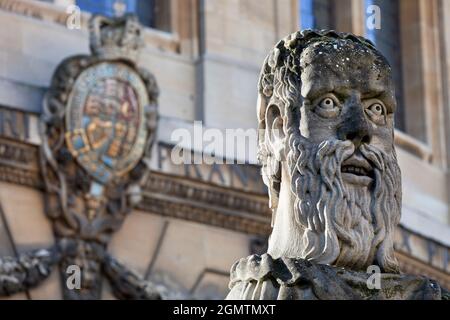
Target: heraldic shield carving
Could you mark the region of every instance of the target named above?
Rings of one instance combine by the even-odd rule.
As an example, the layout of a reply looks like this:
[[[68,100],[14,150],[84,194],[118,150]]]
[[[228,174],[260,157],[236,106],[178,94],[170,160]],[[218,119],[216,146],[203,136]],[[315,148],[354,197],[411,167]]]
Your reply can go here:
[[[137,67],[136,62],[139,50],[142,46],[141,28],[136,17],[130,14],[117,18],[108,18],[101,16],[93,16],[90,21],[90,44],[92,54],[69,57],[60,64],[54,74],[50,88],[44,100],[40,131],[42,140],[41,153],[41,169],[45,187],[45,211],[53,226],[56,242],[53,248],[40,250],[21,255],[19,259],[7,258],[0,259],[0,274],[8,275],[11,281],[0,280],[0,295],[8,295],[36,285],[49,274],[53,265],[59,265],[64,299],[100,299],[103,276],[108,279],[115,297],[126,299],[159,299],[160,295],[154,286],[115,260],[107,251],[107,245],[112,234],[120,228],[126,216],[141,198],[141,187],[149,173],[151,148],[156,135],[158,90],[155,78],[147,71]],[[78,289],[70,286],[70,268],[78,268],[81,272],[81,282]]]

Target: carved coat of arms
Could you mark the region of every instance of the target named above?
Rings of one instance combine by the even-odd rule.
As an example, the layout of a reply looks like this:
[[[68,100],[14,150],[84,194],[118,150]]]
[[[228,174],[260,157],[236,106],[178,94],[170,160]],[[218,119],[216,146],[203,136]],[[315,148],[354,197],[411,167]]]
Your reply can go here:
[[[64,299],[100,299],[103,275],[109,280],[113,292],[118,298],[151,299],[160,297],[154,287],[114,259],[106,250],[111,236],[122,224],[126,216],[141,198],[141,186],[149,173],[150,150],[156,135],[158,87],[152,74],[136,65],[138,51],[142,47],[141,28],[135,16],[127,15],[119,18],[92,17],[90,21],[90,42],[92,54],[69,57],[60,64],[54,74],[50,88],[45,98],[40,130],[42,139],[41,154],[41,167],[45,188],[45,213],[52,222],[56,243],[53,248],[40,250],[21,255],[20,259],[5,258],[0,260],[0,274],[8,274],[15,283],[1,282],[0,294],[11,294],[35,285],[48,275],[52,266],[58,264],[60,270]],[[82,274],[80,288],[73,289],[66,285],[71,274],[66,271],[74,266],[80,269]],[[6,262],[15,267],[3,271]]]

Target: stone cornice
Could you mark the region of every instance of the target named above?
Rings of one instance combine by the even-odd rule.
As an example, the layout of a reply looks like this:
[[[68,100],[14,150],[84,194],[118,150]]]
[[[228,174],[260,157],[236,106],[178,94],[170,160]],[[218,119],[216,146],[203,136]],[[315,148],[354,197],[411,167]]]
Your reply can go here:
[[[154,171],[144,187],[143,200],[137,208],[150,213],[195,222],[249,234],[266,237],[271,233],[270,220],[271,213],[267,206],[267,196],[244,192],[223,187],[191,178]],[[399,238],[395,241],[396,250],[403,271],[418,274],[424,274],[436,279],[447,285],[450,265],[448,258],[449,251],[447,247],[432,240],[424,238],[399,225]],[[38,163],[39,155],[38,146],[5,138],[0,138],[0,181],[18,184],[41,190],[42,186]],[[420,243],[422,254],[416,252],[413,247]]]
[[[23,143],[13,141],[9,139],[0,138],[0,180],[2,181],[24,185],[29,187],[41,189],[42,187],[42,183],[38,166],[38,148],[35,146]]]
[[[449,274],[442,271],[434,267],[428,265],[419,260],[405,254],[397,251],[396,255],[398,259],[402,273],[409,274],[419,274],[433,279],[438,281],[441,286],[447,289],[450,288],[450,278]]]
[[[144,199],[138,207],[143,210],[165,216],[175,218],[201,223],[245,233],[261,235],[266,235],[270,233],[270,220],[256,219],[247,215],[227,209],[214,207],[209,205],[194,203],[175,198],[167,197],[160,194],[146,194]]]
[[[208,204],[209,207],[221,210],[226,209],[235,212],[239,212],[244,216],[251,217],[251,219],[259,220],[265,223],[270,220],[271,211],[268,207],[268,202],[266,196],[254,195],[233,190],[183,177],[169,175],[157,172],[153,172],[145,186],[145,195],[149,196],[152,194],[159,193],[174,198],[178,198],[197,203],[201,203]]]
[[[157,172],[153,172],[149,179],[144,187],[144,198],[139,207],[140,209],[157,214],[203,223],[251,234],[266,235],[270,233],[270,211],[268,210],[266,197],[258,195],[240,192],[187,178]],[[0,138],[0,180],[38,189],[43,187],[38,166],[38,147],[31,144]]]
[[[65,25],[68,15],[62,8],[51,4],[37,1],[23,0],[0,0],[0,10],[24,16],[41,20],[55,23]],[[87,25],[87,21],[88,17],[85,15],[81,15],[81,23],[84,29]]]

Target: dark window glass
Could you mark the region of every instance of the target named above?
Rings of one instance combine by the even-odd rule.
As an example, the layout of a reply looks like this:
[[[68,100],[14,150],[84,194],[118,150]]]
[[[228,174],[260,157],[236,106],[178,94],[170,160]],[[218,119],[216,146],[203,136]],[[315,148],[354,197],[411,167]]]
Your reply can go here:
[[[76,3],[79,6],[81,10],[90,12],[96,14],[102,14],[108,16],[115,16],[119,10],[123,10],[128,13],[133,13],[137,15],[141,23],[146,26],[166,31],[170,31],[170,0],[94,0],[77,0]]]
[[[332,0],[299,0],[300,14],[300,29],[334,29],[334,23],[332,13]]]
[[[398,104],[395,119],[395,126],[400,130],[405,131],[404,104],[401,59],[401,53],[399,5],[399,0],[366,0],[366,8],[371,5],[376,5],[380,7],[381,20],[380,29],[373,29],[371,30],[366,27],[366,37],[373,41],[380,52],[382,52],[389,62],[393,71],[393,79],[395,84],[397,104]]]
[[[300,25],[301,29],[313,29],[314,27],[314,19],[313,4],[313,0],[301,0],[299,6],[300,4]]]

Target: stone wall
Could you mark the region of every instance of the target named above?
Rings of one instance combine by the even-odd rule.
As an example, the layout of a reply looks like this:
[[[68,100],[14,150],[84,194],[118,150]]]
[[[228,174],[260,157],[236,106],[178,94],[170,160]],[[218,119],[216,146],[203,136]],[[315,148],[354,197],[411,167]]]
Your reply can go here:
[[[139,63],[153,72],[161,90],[160,101],[161,125],[159,129],[159,145],[171,147],[170,133],[173,128],[183,127],[192,130],[193,120],[203,120],[206,127],[229,128],[256,128],[256,83],[260,67],[268,51],[278,39],[297,29],[297,0],[211,0],[205,1],[173,0],[173,33],[145,29],[146,46]],[[221,298],[227,290],[228,271],[234,261],[250,252],[251,240],[256,236],[268,236],[270,216],[263,187],[254,178],[256,157],[249,158],[248,184],[238,181],[239,174],[232,175],[230,167],[223,165],[211,176],[213,168],[202,166],[199,176],[195,167],[189,167],[190,175],[186,175],[185,168],[175,168],[156,155],[153,164],[157,177],[168,189],[148,192],[147,201],[127,218],[123,227],[113,238],[110,247],[115,256],[151,279],[165,283],[185,295]],[[68,30],[65,26],[65,9],[31,0],[0,0],[0,131],[0,255],[13,255],[28,249],[49,246],[54,241],[51,229],[44,215],[39,173],[34,159],[40,142],[37,126],[43,96],[57,65],[67,56],[88,53],[87,14],[83,14],[81,30]],[[415,99],[413,94],[409,96],[415,107],[428,106],[421,111],[426,119],[416,119],[419,125],[414,125],[414,111],[409,125],[412,130],[425,123],[428,139],[425,144],[404,133],[397,133],[396,141],[403,182],[403,208],[402,227],[411,233],[413,251],[409,252],[400,231],[397,238],[399,255],[404,256],[402,264],[410,272],[428,273],[444,279],[449,279],[449,263],[450,232],[448,159],[450,159],[448,112],[450,104],[448,92],[450,69],[450,4],[446,1],[411,0],[409,10],[416,15],[403,16],[405,26],[409,19],[425,19],[408,25],[417,28],[403,35],[405,43],[421,43],[422,53],[417,60],[408,60],[405,77],[411,84],[407,90],[426,94]],[[336,10],[343,30],[361,34],[362,6],[358,1],[348,0],[349,10]],[[43,285],[13,298],[57,298],[61,294],[56,270]],[[350,23],[345,23],[349,12],[356,12]],[[112,298],[105,283],[104,298]],[[434,61],[440,61],[442,66],[438,71]],[[29,120],[22,120],[24,110]],[[418,75],[425,75],[421,81],[417,81]]]

